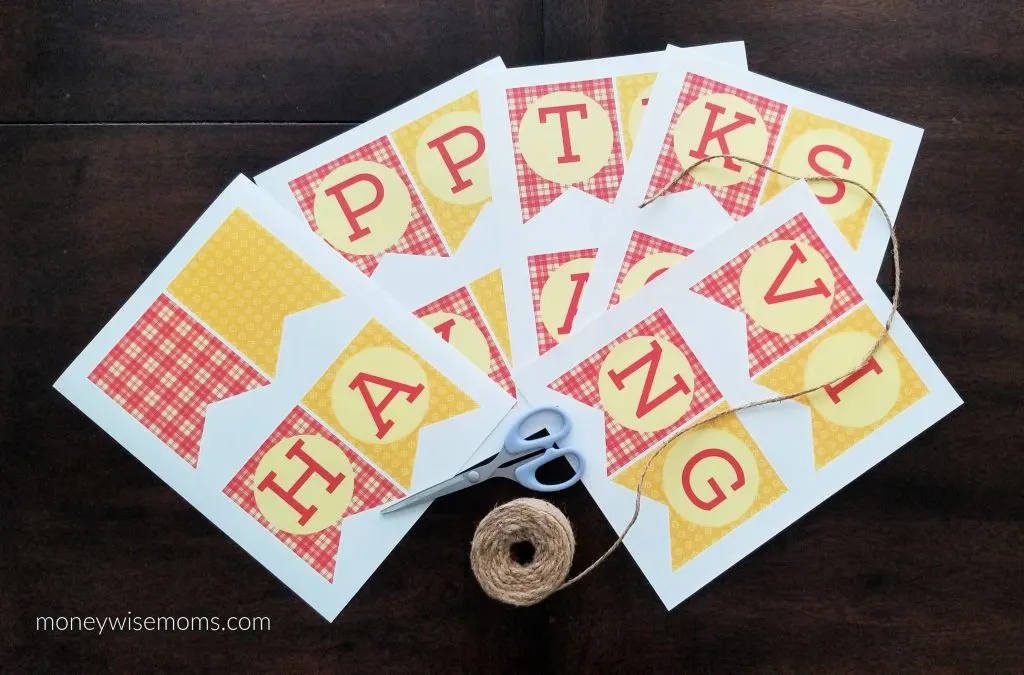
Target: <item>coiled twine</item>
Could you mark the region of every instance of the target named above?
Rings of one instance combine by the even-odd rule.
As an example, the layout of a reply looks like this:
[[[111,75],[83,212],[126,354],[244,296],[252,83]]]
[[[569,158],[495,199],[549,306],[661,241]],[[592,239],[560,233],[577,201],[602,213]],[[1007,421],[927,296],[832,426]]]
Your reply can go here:
[[[570,522],[558,508],[546,501],[530,498],[520,498],[500,505],[486,515],[477,527],[472,542],[470,556],[473,573],[486,594],[494,599],[515,606],[529,606],[539,603],[561,587],[569,572],[575,551],[576,542]],[[512,546],[527,541],[534,549],[533,559],[524,564],[516,560]]]

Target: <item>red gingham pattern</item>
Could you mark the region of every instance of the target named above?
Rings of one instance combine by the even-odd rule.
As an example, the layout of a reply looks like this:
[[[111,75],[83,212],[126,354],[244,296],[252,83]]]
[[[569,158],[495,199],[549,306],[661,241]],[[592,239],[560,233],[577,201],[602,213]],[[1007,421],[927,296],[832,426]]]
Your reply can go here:
[[[649,256],[660,253],[674,253],[685,257],[693,253],[693,250],[683,246],[640,231],[635,230],[632,234],[614,287],[614,291],[609,302],[609,307],[616,305],[620,301],[619,290],[626,277],[634,266]]]
[[[314,214],[314,201],[317,190],[324,179],[339,166],[360,160],[373,162],[391,168],[399,174],[410,195],[413,207],[412,217],[404,233],[394,245],[377,254],[365,255],[353,255],[334,249],[368,275],[372,275],[384,254],[389,253],[447,257],[449,253],[436,224],[432,221],[426,208],[402,165],[389,139],[385,136],[369,143],[289,182],[289,186],[307,221],[314,232],[320,233]]]
[[[224,488],[223,492],[327,580],[333,582],[335,571],[335,564],[340,542],[340,527],[344,518],[404,497],[406,493],[373,467],[303,408],[297,405]],[[300,535],[278,530],[263,517],[254,495],[254,475],[263,456],[282,440],[299,435],[316,435],[328,440],[346,454],[355,472],[355,484],[351,503],[338,523],[315,533]]]
[[[817,324],[809,330],[794,335],[781,335],[754,323],[747,314],[747,333],[749,372],[751,378],[779,360],[825,326],[844,314],[862,301],[861,296],[812,227],[802,212],[770,233],[691,288],[692,291],[730,308],[743,311],[740,293],[740,277],[745,264],[757,248],[776,240],[792,240],[806,244],[823,256],[835,277],[832,305],[827,315]]]
[[[511,396],[515,397],[516,391],[510,370],[503,357],[493,336],[468,288],[462,287],[416,310],[414,314],[418,319],[439,312],[454,314],[472,322],[486,339],[490,357],[490,364],[487,376],[508,392]]]
[[[207,405],[270,384],[270,380],[166,295],[161,294],[88,375],[88,379],[173,451],[193,466],[197,465]]]
[[[522,218],[524,224],[562,194],[569,186],[547,180],[531,169],[519,149],[519,131],[521,122],[529,106],[538,99],[553,92],[566,91],[581,93],[594,100],[607,112],[612,124],[613,140],[608,163],[593,176],[572,186],[586,193],[610,203],[614,202],[624,171],[624,163],[621,145],[620,123],[617,115],[612,78],[601,79],[513,88],[506,91],[509,117],[515,151],[515,162]]]
[[[696,358],[664,310],[659,309],[548,385],[550,389],[568,396],[588,406],[604,410],[600,400],[598,380],[602,363],[614,347],[626,340],[639,336],[660,337],[675,345],[684,355],[691,365],[694,375],[693,395],[689,408],[680,412],[679,419],[664,429],[654,432],[640,432],[622,427],[605,411],[605,434],[607,474],[611,475],[642,454],[691,420],[722,400],[722,394],[707,372]]]
[[[540,305],[542,290],[553,272],[558,268],[567,263],[580,258],[595,258],[598,252],[597,248],[570,251],[557,252],[534,255],[528,257],[528,269],[539,355],[542,355],[558,344],[558,340],[548,332],[542,321]]]
[[[766,162],[773,154],[787,107],[786,105],[689,72],[686,77],[672,117],[670,126],[648,187],[647,197],[651,196],[674,178],[684,168],[675,153],[673,134],[678,118],[686,107],[699,98],[714,93],[732,94],[748,102],[755,107],[763,119],[769,134],[769,140],[765,156],[749,158]],[[759,168],[747,180],[728,186],[704,185],[735,220],[744,217],[754,210],[766,176],[766,170]],[[688,175],[671,189],[673,193],[691,189],[698,184],[692,175]],[[718,154],[718,149],[709,147],[708,154]]]

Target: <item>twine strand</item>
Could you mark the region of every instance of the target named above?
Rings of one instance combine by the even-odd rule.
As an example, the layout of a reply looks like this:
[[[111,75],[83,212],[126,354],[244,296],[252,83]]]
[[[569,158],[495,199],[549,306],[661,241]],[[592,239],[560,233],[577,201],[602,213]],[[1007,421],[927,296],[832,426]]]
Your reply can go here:
[[[845,183],[856,187],[868,195],[883,215],[889,229],[894,271],[894,282],[891,308],[882,329],[871,347],[857,366],[833,379],[799,391],[752,401],[717,412],[671,434],[647,459],[638,481],[633,513],[614,543],[587,567],[566,581],[575,543],[570,525],[564,515],[550,503],[535,499],[518,499],[496,508],[479,525],[473,541],[473,570],[488,596],[513,605],[534,604],[582,580],[602,564],[619,548],[639,517],[646,478],[653,463],[664,450],[682,435],[725,416],[749,409],[795,399],[815,392],[857,373],[870,361],[888,337],[898,309],[902,286],[902,266],[898,241],[892,219],[874,191],[856,180],[835,176],[795,176],[758,161],[731,154],[720,154],[702,158],[683,169],[669,182],[640,204],[640,208],[645,208],[664,196],[695,170],[706,163],[720,159],[732,160],[763,169],[793,181]],[[508,550],[511,544],[523,540],[529,540],[538,551],[556,551],[557,565],[548,560],[540,567],[534,567],[530,572],[552,572],[550,576],[510,571],[508,565],[517,565],[510,557]],[[523,524],[553,517],[552,510],[565,522],[565,528],[558,528],[559,536],[568,533],[569,542],[558,536],[553,543],[548,538],[552,531],[548,528],[523,527]],[[500,512],[500,516],[493,520],[504,522],[504,529],[496,528],[491,517]],[[517,531],[520,539],[508,539],[508,531]],[[480,557],[475,555],[477,550],[487,550],[491,555]],[[519,523],[508,521],[509,515],[526,520]],[[564,562],[564,553],[569,552],[568,562]],[[507,583],[492,583],[497,578]]]

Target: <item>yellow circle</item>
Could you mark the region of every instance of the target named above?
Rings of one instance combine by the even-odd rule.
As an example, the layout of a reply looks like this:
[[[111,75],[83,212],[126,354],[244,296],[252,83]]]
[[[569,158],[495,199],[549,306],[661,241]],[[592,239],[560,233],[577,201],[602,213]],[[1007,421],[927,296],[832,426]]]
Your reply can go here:
[[[614,135],[609,113],[593,99],[581,93],[569,91],[560,91],[548,94],[534,101],[527,109],[520,123],[518,141],[519,149],[528,165],[543,178],[561,184],[573,184],[589,179],[607,164],[612,150]]]
[[[648,86],[639,93],[631,105],[628,113],[627,124],[627,129],[631,142],[635,144],[647,106],[644,101],[649,99],[652,92],[652,86]]]
[[[446,114],[433,121],[419,138],[416,150],[416,161],[419,175],[429,191],[443,201],[461,205],[475,204],[489,199],[491,195],[488,168],[484,151],[485,147],[481,117],[477,112],[458,111]]]
[[[883,344],[864,368],[859,369],[856,373],[809,395],[809,401],[820,414],[830,421],[841,426],[855,428],[867,426],[883,419],[895,405],[900,395],[901,377],[897,358],[889,344]],[[817,345],[809,355],[805,368],[804,387],[809,388],[830,380],[857,367],[875,342],[876,336],[861,332],[845,331],[828,336]]]
[[[764,121],[757,109],[747,101],[735,95],[719,93],[698,98],[681,112],[673,132],[674,149],[681,166],[687,167],[705,156],[729,154],[760,161],[765,159],[769,141],[769,134]],[[744,181],[756,171],[757,167],[730,159],[716,159],[700,166],[691,173],[695,179],[703,183],[718,186],[728,186]]]
[[[340,166],[329,174],[316,189],[313,207],[317,227],[324,238],[339,250],[354,255],[366,255],[380,253],[400,240],[412,218],[412,202],[408,189],[397,171],[381,164],[360,160]]]
[[[414,358],[401,350],[386,346],[367,348],[357,353],[344,362],[338,370],[332,388],[332,405],[336,418],[355,439],[371,444],[389,444],[405,438],[419,428],[429,408],[430,391],[426,373]]]
[[[742,518],[756,501],[760,480],[756,459],[750,448],[740,439],[728,432],[716,429],[697,429],[683,435],[666,449],[667,454],[662,474],[663,488],[670,505],[685,520],[704,527],[721,527],[735,522]]]
[[[601,365],[598,381],[599,396],[602,406],[615,421],[627,428],[642,432],[659,431],[675,423],[688,412],[693,397],[694,373],[686,356],[670,342],[661,337],[639,336],[624,341],[613,348]]]
[[[619,290],[619,298],[621,302],[630,297],[655,278],[669,269],[684,259],[682,255],[670,252],[663,252],[650,255],[635,263],[624,278]]]
[[[825,258],[806,243],[790,240],[778,240],[756,248],[742,269],[740,280],[740,291],[742,307],[755,323],[771,331],[785,335],[795,334],[810,329],[821,321],[830,311],[834,296],[835,278]]]
[[[568,262],[555,269],[550,275],[541,290],[539,306],[542,324],[556,341],[562,341],[571,333],[579,306],[594,263],[594,258],[582,257]]]
[[[351,502],[354,488],[355,472],[349,459],[343,450],[328,440],[316,435],[300,435],[284,439],[273,446],[261,459],[254,473],[254,496],[261,513],[276,529],[294,534],[310,534],[334,525],[339,522]]]
[[[466,357],[483,372],[489,372],[491,361],[490,348],[486,338],[474,322],[458,315],[446,312],[437,312],[423,317],[422,321]]]
[[[798,176],[834,175],[855,180],[870,188],[873,181],[875,167],[866,149],[854,137],[835,129],[812,129],[800,135],[789,144],[779,160],[779,168],[784,172]],[[837,184],[830,181],[813,181],[808,183],[835,222],[857,211],[870,197],[862,190],[850,184]]]

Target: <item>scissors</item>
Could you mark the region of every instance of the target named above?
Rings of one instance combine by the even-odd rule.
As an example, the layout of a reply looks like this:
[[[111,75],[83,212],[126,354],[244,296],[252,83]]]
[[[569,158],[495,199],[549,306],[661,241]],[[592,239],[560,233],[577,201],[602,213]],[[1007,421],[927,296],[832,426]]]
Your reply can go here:
[[[570,419],[563,411],[555,407],[542,407],[531,410],[520,417],[508,432],[502,450],[495,455],[447,480],[409,496],[383,509],[382,513],[386,514],[449,494],[477,484],[491,478],[501,477],[513,480],[532,490],[540,492],[554,492],[569,488],[580,480],[585,470],[585,461],[581,453],[572,449],[552,447],[568,435],[572,427]],[[539,468],[560,457],[569,457],[575,473],[571,478],[561,483],[544,483],[537,480],[536,473]],[[537,438],[527,437],[523,430],[528,422],[553,416],[558,424],[544,424],[547,435]]]

